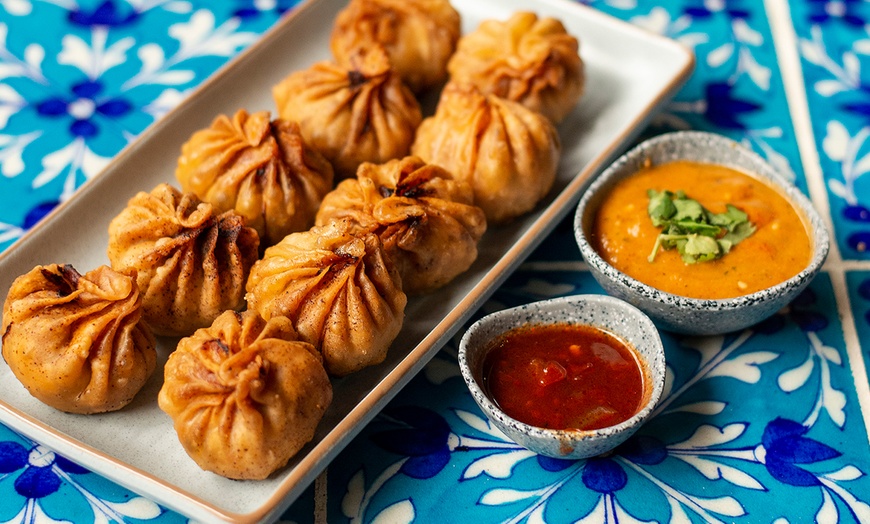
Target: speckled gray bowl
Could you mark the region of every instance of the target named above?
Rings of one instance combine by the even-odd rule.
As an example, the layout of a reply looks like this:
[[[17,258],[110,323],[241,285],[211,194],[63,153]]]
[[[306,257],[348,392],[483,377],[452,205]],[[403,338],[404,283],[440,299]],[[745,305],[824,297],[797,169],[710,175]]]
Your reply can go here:
[[[604,171],[585,192],[577,208],[574,221],[574,233],[581,252],[595,278],[608,293],[627,301],[644,311],[663,329],[679,333],[698,335],[720,334],[744,329],[772,315],[785,306],[803,290],[821,269],[829,250],[829,235],[819,215],[810,202],[799,190],[771,167],[763,158],[729,138],[710,133],[693,131],[682,131],[662,135],[645,141],[621,157]],[[804,216],[813,244],[813,254],[807,267],[790,279],[769,288],[736,298],[711,300],[689,298],[665,292],[642,283],[614,268],[601,258],[589,243],[588,238],[596,209],[615,183],[639,170],[649,161],[654,165],[678,160],[686,160],[727,166],[752,174],[778,188]]]
[[[473,324],[460,340],[459,364],[462,375],[474,399],[492,423],[509,438],[520,445],[539,454],[562,459],[580,459],[602,454],[618,446],[634,433],[650,415],[661,396],[665,381],[666,368],[664,350],[657,330],[651,320],[638,309],[616,298],[604,295],[578,295],[537,302],[490,314]],[[491,342],[509,330],[529,324],[551,324],[564,322],[591,325],[612,333],[635,349],[645,373],[644,400],[642,407],[635,415],[620,424],[596,430],[554,430],[530,426],[508,416],[486,395],[482,387],[482,365]]]

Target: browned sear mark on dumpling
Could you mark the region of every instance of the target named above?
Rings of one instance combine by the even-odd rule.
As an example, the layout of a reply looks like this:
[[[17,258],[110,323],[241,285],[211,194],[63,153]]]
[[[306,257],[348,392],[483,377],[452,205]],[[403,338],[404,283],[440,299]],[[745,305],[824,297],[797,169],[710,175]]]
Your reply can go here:
[[[378,235],[389,258],[394,261],[402,278],[403,288],[407,294],[421,294],[441,287],[469,268],[477,256],[477,245],[486,228],[486,218],[482,209],[474,205],[472,187],[467,183],[456,179],[447,170],[435,165],[427,164],[417,157],[406,157],[381,164],[365,163],[360,167],[356,178],[343,181],[325,197],[316,220],[317,225],[324,225],[335,220],[349,220],[360,231],[371,231]]]
[[[330,42],[331,49],[338,63],[345,65],[358,50],[381,45],[386,51],[393,66],[406,84],[416,93],[442,84],[447,75],[447,62],[454,51],[460,35],[460,15],[447,0],[351,0],[336,18]]]
[[[212,205],[201,201],[192,193],[183,193],[167,184],[161,184],[150,193],[140,193],[132,198],[125,209],[110,222],[108,255],[113,267],[119,270],[136,269],[138,285],[143,292],[144,315],[147,321],[158,334],[183,336],[208,325],[224,311],[244,308],[244,288],[250,268],[257,259],[259,239],[255,230],[247,226],[244,219],[233,211],[217,214]]]
[[[311,226],[322,197],[332,188],[334,175],[332,165],[303,139],[298,123],[277,119],[271,120],[267,110],[251,114],[239,109],[231,118],[225,115],[218,116],[208,128],[197,131],[183,146],[176,170],[176,176],[183,190],[195,193],[200,199],[213,205],[217,213],[233,210],[245,219],[246,225],[255,229],[259,235],[262,249],[277,242],[289,233],[307,229]]]
[[[40,271],[45,279],[53,284],[57,289],[59,296],[66,296],[72,293],[78,287],[78,283],[81,276],[72,265],[67,264],[57,266],[55,271],[40,266]]]

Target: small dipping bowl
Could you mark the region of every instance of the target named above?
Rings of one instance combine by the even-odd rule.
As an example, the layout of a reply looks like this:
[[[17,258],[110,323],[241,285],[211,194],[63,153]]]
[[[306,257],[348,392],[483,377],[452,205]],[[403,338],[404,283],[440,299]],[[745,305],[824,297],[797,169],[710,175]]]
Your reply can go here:
[[[592,183],[581,198],[574,219],[574,234],[581,253],[595,279],[609,294],[627,301],[645,312],[664,330],[690,335],[714,335],[745,329],[771,316],[784,307],[806,288],[822,267],[829,250],[829,235],[819,215],[807,197],[760,156],[729,138],[711,133],[695,131],[681,131],[661,135],[645,141],[619,158]],[[777,189],[803,217],[812,246],[810,261],[804,269],[789,279],[760,291],[730,299],[706,299],[690,298],[663,291],[643,283],[613,267],[598,254],[589,241],[597,208],[615,184],[649,165],[658,165],[681,160],[726,166],[756,177]],[[646,252],[637,255],[647,257]]]
[[[537,302],[489,314],[472,325],[461,338],[458,358],[461,373],[475,401],[491,422],[509,438],[518,444],[538,454],[561,459],[582,459],[606,453],[625,441],[647,420],[662,394],[666,374],[665,357],[661,339],[652,321],[638,309],[623,301],[606,295],[578,295]],[[483,364],[488,351],[499,337],[516,328],[532,325],[563,324],[579,324],[592,326],[608,332],[627,344],[636,355],[644,375],[644,390],[639,410],[627,420],[612,426],[591,430],[566,429],[560,430],[541,428],[521,422],[507,415],[487,394],[483,386]]]

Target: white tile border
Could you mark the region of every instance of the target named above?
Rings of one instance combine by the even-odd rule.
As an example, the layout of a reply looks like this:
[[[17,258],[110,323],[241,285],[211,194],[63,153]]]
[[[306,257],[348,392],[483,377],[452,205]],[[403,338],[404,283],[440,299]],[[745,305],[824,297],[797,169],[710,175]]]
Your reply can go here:
[[[788,0],[763,0],[765,6],[791,118],[810,197],[828,227],[833,239],[827,261],[824,267],[831,279],[850,367],[867,434],[870,442],[870,386],[867,379],[867,370],[855,323],[846,276],[846,270],[870,270],[870,261],[843,261],[834,229],[825,181],[818,151],[818,143],[814,134],[808,100],[806,94],[807,87],[802,69],[797,36]]]

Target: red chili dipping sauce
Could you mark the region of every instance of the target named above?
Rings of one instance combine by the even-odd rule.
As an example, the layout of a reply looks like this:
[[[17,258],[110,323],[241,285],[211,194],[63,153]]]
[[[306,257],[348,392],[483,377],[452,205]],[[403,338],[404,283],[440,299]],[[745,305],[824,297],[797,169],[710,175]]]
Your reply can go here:
[[[593,326],[564,323],[531,325],[514,329],[492,342],[483,364],[483,387],[493,401],[507,414],[518,421],[541,428],[590,430],[612,426],[630,418],[640,409],[644,391],[644,374],[633,349],[614,335]]]

